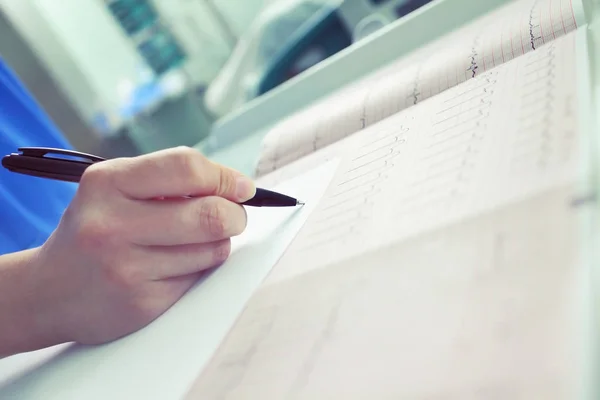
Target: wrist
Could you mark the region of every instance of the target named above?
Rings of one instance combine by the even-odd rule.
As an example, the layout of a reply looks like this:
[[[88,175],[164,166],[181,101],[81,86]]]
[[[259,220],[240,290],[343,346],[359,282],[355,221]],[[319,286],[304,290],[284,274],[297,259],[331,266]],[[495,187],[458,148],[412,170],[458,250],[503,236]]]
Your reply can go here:
[[[16,253],[0,256],[0,358],[19,353],[37,350],[64,342],[53,315],[53,305],[45,299],[41,269],[38,259],[39,249],[32,249]]]

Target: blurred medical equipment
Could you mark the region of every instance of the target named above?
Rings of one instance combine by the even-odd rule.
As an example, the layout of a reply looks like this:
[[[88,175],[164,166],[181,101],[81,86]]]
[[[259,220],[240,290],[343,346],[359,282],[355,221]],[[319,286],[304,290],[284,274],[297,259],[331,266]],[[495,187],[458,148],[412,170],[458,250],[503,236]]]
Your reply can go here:
[[[281,0],[269,6],[261,13],[245,35],[241,38],[220,73],[210,84],[205,99],[207,108],[218,117],[223,116],[255,98],[265,93],[376,31],[386,25],[426,4],[432,0]]]

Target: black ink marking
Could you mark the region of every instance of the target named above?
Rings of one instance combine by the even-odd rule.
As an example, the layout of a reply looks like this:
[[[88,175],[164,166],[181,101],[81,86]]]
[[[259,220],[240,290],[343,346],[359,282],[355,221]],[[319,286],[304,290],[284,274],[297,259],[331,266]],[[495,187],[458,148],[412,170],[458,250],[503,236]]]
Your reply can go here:
[[[425,66],[421,63],[418,67],[414,80],[413,89],[411,95],[408,97],[413,99],[413,105],[417,104],[419,100],[419,96],[421,95],[419,85],[420,87],[420,77],[422,70],[422,68]]]
[[[476,60],[476,58],[478,55],[477,48],[479,44],[479,37],[480,36],[476,37],[473,43],[473,45],[471,49],[471,63],[469,69],[468,67],[468,71],[471,71],[473,79],[476,75],[478,67]]]
[[[534,26],[533,22],[534,16],[533,16],[535,11],[536,11],[538,0],[536,0],[531,9],[529,17],[529,24],[530,42],[532,49],[532,50],[536,50],[535,42],[536,38],[533,31],[534,31]]]

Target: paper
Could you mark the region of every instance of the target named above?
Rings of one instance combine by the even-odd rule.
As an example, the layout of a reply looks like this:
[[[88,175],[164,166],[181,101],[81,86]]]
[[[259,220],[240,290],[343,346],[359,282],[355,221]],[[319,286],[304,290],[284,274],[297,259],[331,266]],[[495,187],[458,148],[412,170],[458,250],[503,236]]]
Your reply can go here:
[[[578,103],[576,75],[576,32],[572,32],[536,51],[514,60],[365,130],[344,160],[321,204],[252,299],[225,341],[190,390],[186,399],[442,399],[446,400],[531,399],[558,400],[593,397],[589,380],[597,359],[590,346],[599,336],[589,328],[595,299],[589,295],[590,279],[589,251],[580,245],[589,242],[589,226],[580,223],[596,205],[586,186],[591,170],[581,171],[580,161],[589,144],[579,124],[580,111],[590,103]]]
[[[583,331],[577,321],[577,293],[586,284],[578,269],[576,210],[569,208],[570,188],[564,187],[545,194],[419,237],[363,254],[358,257],[263,287],[254,296],[235,327],[190,391],[185,400],[369,399],[518,400],[568,400],[577,398],[578,380],[583,371],[578,345]]]
[[[391,242],[396,242],[527,197],[564,183],[572,182],[578,177],[580,148],[576,89],[575,36],[574,32],[554,41],[538,52],[531,52],[375,125],[361,133],[354,152],[348,154],[333,182],[332,187],[282,260],[286,268],[276,268],[268,279],[268,283],[304,273],[310,268],[317,268],[358,255]]]
[[[509,4],[408,56],[401,59],[389,66],[291,116],[274,127],[265,138],[262,155],[257,168],[257,174],[262,175],[309,154],[349,135],[484,73],[517,57],[542,48],[547,44],[573,31],[584,22],[582,0],[518,0]]]
[[[193,289],[162,316],[145,328],[116,342],[94,348],[68,347],[40,365],[38,360],[57,350],[53,349],[13,357],[0,361],[0,371],[12,371],[12,376],[4,378],[0,386],[0,398],[60,400],[77,399],[155,399],[159,400],[180,399],[218,346],[242,310],[246,302],[280,257],[320,199],[337,167],[337,161],[333,160],[312,171],[273,188],[307,201],[303,208],[248,208],[248,227],[243,235],[233,240],[233,253],[228,261]],[[29,366],[38,366],[28,372]]]

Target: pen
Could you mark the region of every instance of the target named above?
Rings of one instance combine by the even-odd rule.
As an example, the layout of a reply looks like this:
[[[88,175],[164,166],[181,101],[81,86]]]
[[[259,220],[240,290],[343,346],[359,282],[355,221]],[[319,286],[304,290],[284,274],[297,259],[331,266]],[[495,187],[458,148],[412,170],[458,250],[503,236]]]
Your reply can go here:
[[[107,159],[92,155],[75,151],[60,149],[37,147],[23,147],[18,149],[19,153],[12,153],[2,158],[2,166],[12,172],[44,178],[78,183],[86,168],[95,163],[104,161]],[[254,197],[240,204],[257,207],[291,207],[305,204],[292,197],[262,188],[257,188]],[[59,156],[73,157],[71,159]]]

